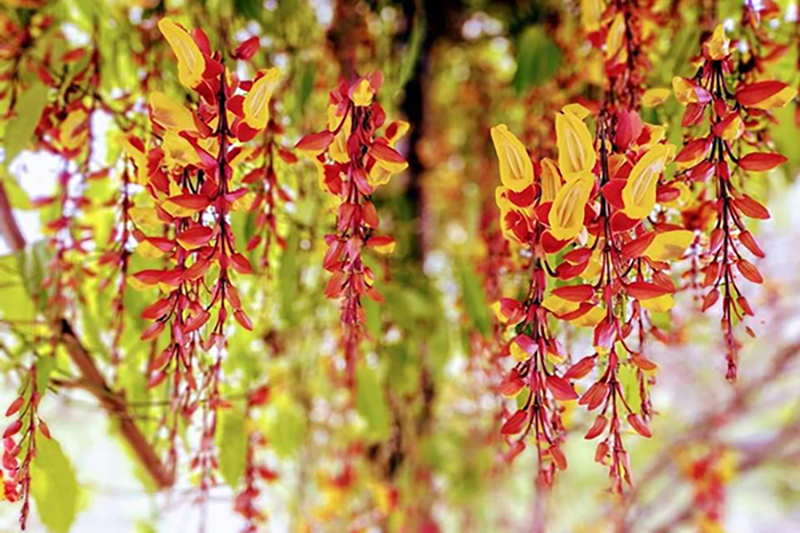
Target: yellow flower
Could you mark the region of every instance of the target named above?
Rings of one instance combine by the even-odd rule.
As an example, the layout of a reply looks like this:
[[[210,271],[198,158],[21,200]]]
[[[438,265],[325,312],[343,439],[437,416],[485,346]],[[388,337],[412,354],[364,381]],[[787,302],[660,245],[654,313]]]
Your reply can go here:
[[[581,0],[580,4],[581,12],[581,23],[585,32],[590,33],[598,31],[600,28],[601,17],[604,7],[602,0]]]
[[[694,237],[693,232],[688,230],[674,230],[657,233],[653,240],[645,250],[643,255],[654,261],[667,261],[679,259],[684,255],[686,249],[691,243]]]
[[[561,186],[561,178],[556,167],[555,162],[548,158],[543,158],[541,162],[541,182],[542,192],[541,201],[543,202],[554,201]]]
[[[192,89],[198,86],[203,80],[202,76],[205,70],[205,59],[197,44],[187,31],[168,18],[164,18],[159,21],[158,26],[178,59],[178,74],[181,84]]]
[[[59,139],[61,146],[69,150],[74,150],[86,143],[88,136],[88,130],[85,126],[88,119],[88,113],[82,108],[76,108],[70,112],[60,126],[59,131]]]
[[[357,106],[368,106],[372,103],[375,93],[368,79],[365,78],[361,79],[352,96],[353,103]]]
[[[176,133],[168,131],[164,134],[162,147],[167,165],[172,168],[180,166],[199,165],[200,159],[191,143]]]
[[[183,106],[165,94],[157,91],[151,94],[149,100],[153,120],[167,130],[177,133],[183,131],[197,131],[192,113]]]
[[[606,59],[616,64],[624,63],[627,59],[627,50],[625,47],[625,38],[626,28],[624,15],[621,13],[617,13],[609,29],[606,40]]]
[[[566,179],[569,175],[591,171],[596,163],[596,156],[591,135],[588,128],[578,115],[574,114],[571,110],[564,108],[562,113],[557,114],[555,123],[556,127],[557,145],[559,153],[558,158],[559,168]]]
[[[711,38],[704,43],[704,50],[707,56],[708,57],[713,60],[721,60],[726,58],[730,53],[729,49],[730,45],[730,42],[725,33],[724,26],[720,23],[716,28]]]
[[[569,178],[559,191],[553,203],[549,213],[549,221],[552,233],[555,238],[561,240],[573,239],[583,229],[584,215],[584,209],[594,185],[594,176],[589,172],[584,172]]]
[[[501,124],[491,129],[491,135],[499,160],[501,181],[505,187],[515,192],[520,192],[533,183],[533,166],[524,146],[519,139],[510,132],[505,124]]]
[[[642,106],[648,108],[657,106],[663,103],[670,96],[670,90],[667,88],[652,88],[645,92],[642,97]]]
[[[274,90],[280,76],[279,70],[275,68],[263,71],[263,75],[255,81],[250,90],[244,98],[243,107],[245,122],[248,126],[256,130],[261,130],[265,128],[269,119],[269,103]]]
[[[351,116],[349,113],[344,120],[345,121],[329,147],[328,152],[332,159],[339,163],[346,163],[350,161],[347,146],[347,141],[351,132]],[[328,130],[334,132],[344,118],[336,115],[337,105],[333,104],[328,107]]]
[[[633,219],[642,219],[649,215],[655,205],[657,183],[674,151],[674,145],[656,145],[639,160],[632,170],[622,193],[623,202],[625,206],[623,213]]]

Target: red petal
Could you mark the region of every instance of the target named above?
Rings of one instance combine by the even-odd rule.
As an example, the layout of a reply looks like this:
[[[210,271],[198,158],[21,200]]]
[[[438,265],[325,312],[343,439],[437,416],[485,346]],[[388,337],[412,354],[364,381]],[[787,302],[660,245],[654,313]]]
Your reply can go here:
[[[768,171],[786,162],[787,158],[781,154],[775,153],[762,152],[758,153],[751,153],[746,155],[739,160],[739,166],[745,170],[752,171]]]
[[[585,284],[580,285],[559,287],[552,290],[552,294],[560,298],[573,302],[583,302],[591,299],[594,294],[594,289],[591,285]]]

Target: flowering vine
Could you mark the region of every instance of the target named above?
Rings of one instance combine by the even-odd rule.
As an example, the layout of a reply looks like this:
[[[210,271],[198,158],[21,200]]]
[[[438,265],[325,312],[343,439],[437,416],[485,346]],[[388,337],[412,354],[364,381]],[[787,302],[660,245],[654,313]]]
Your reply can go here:
[[[382,74],[375,72],[350,84],[343,80],[330,94],[327,129],[304,137],[297,143],[296,148],[313,156],[318,167],[321,187],[339,200],[336,224],[337,233],[325,236],[328,248],[323,261],[324,268],[332,273],[325,290],[326,296],[331,299],[342,299],[341,319],[343,326],[342,344],[347,368],[345,381],[353,386],[355,365],[360,343],[364,335],[364,312],[360,299],[365,294],[379,303],[383,298],[375,287],[373,271],[362,262],[362,250],[365,246],[381,253],[390,253],[394,248],[393,237],[375,234],[379,226],[379,218],[371,197],[375,189],[387,183],[393,175],[404,170],[407,166],[405,159],[394,147],[395,141],[407,132],[408,126],[405,122],[390,122],[381,136],[376,133],[386,122],[385,112],[375,97],[383,82]]]

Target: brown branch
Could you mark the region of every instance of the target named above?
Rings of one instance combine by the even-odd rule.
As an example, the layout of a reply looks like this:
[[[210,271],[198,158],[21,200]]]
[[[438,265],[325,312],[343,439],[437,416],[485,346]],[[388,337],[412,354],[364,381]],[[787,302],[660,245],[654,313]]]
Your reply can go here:
[[[81,344],[69,322],[62,318],[60,322],[59,339],[63,344],[72,361],[80,371],[83,383],[87,390],[95,396],[100,404],[110,416],[119,418],[120,432],[145,469],[150,475],[159,489],[170,488],[175,482],[175,472],[165,468],[155,451],[135,423],[125,398],[120,394],[110,389],[87,349]],[[0,235],[14,252],[19,252],[25,249],[26,242],[17,224],[7,195],[2,183],[0,183]]]

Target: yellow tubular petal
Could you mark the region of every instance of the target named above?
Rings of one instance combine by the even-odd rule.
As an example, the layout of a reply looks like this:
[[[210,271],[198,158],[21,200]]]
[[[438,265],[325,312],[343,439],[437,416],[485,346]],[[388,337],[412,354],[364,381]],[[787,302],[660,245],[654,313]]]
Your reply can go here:
[[[720,23],[716,28],[712,36],[708,41],[704,43],[704,49],[709,58],[713,60],[721,60],[726,58],[730,54],[729,50],[730,42],[725,33],[724,26]]]
[[[644,252],[643,255],[654,261],[667,261],[679,259],[684,255],[686,249],[691,243],[694,237],[693,232],[688,230],[673,230],[656,234],[653,240]]]
[[[555,162],[548,158],[544,158],[541,162],[541,166],[542,170],[541,179],[542,194],[541,201],[543,202],[554,201],[561,186],[561,178],[556,167]]]
[[[564,184],[558,193],[549,212],[549,221],[554,238],[561,240],[568,240],[578,235],[583,227],[585,206],[588,200],[594,184],[594,176],[589,172],[585,172],[575,176]]]
[[[588,34],[599,30],[600,28],[601,18],[604,7],[602,0],[581,0],[580,4],[581,14],[581,23],[583,28]]]
[[[760,109],[770,109],[781,108],[794,99],[797,93],[797,89],[791,85],[787,86],[776,94],[750,107]]]
[[[197,44],[188,32],[168,18],[164,18],[159,21],[158,26],[178,59],[178,74],[180,82],[185,86],[192,89],[198,86],[203,80],[202,76],[205,70],[205,59]]]
[[[500,163],[500,174],[503,185],[515,192],[520,192],[533,183],[533,166],[524,146],[519,139],[510,132],[505,123],[491,128],[491,135]]]
[[[196,131],[196,127],[194,121],[192,113],[183,106],[162,92],[155,91],[150,96],[149,102],[152,113],[153,120],[163,127],[167,130],[177,133],[183,131]]]
[[[359,83],[353,94],[353,103],[357,106],[367,106],[371,105],[375,93],[369,81],[364,77]]]
[[[656,145],[637,162],[632,171],[622,192],[622,196],[625,207],[623,211],[627,216],[633,219],[642,219],[649,215],[655,205],[657,183],[664,170],[673,150],[672,145]]]
[[[266,71],[252,86],[250,90],[245,97],[243,104],[243,108],[246,124],[257,131],[265,128],[269,119],[269,102],[280,76],[280,72],[275,67]]]
[[[195,149],[186,139],[171,131],[167,131],[164,135],[163,139],[162,148],[164,151],[165,160],[170,167],[195,165],[199,165],[200,160]]]
[[[626,28],[624,15],[621,13],[617,13],[609,29],[606,40],[606,60],[613,60],[615,64],[621,63],[627,60],[627,50],[624,49]]]
[[[578,116],[568,111],[556,115],[556,127],[557,145],[559,153],[558,159],[559,167],[565,178],[569,175],[591,171],[596,163],[596,156],[591,135],[585,123]]]
[[[642,107],[654,107],[663,103],[670,96],[670,90],[666,88],[654,88],[646,91],[642,97]]]

